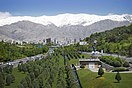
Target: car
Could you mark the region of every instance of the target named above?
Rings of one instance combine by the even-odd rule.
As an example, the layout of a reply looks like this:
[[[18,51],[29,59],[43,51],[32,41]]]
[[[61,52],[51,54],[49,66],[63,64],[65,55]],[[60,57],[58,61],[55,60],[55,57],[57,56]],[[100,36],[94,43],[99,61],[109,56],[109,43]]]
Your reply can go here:
[[[92,51],[92,54],[100,54],[100,52],[98,51],[94,51],[96,52]]]

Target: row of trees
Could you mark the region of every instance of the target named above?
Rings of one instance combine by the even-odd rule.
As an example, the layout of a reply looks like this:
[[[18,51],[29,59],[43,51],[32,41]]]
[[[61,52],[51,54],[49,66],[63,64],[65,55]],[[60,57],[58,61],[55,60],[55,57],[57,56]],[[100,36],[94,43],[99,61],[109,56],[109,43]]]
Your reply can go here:
[[[5,85],[9,85],[8,86],[15,81],[15,77],[12,73],[13,67],[12,65],[8,65],[4,67],[0,67],[0,88],[4,88]]]
[[[125,67],[129,67],[130,66],[128,62],[124,60],[122,60],[122,59],[118,57],[107,56],[104,56],[100,57],[100,60],[112,66],[117,67],[122,67],[120,66]]]
[[[22,57],[32,56],[42,53],[46,53],[48,51],[48,47],[46,45],[36,44],[32,44],[20,45],[12,44],[4,42],[0,42],[0,62],[4,62],[11,61],[17,59],[24,58]]]
[[[75,51],[71,49],[70,49],[66,47],[67,48],[60,48],[55,50],[55,53],[52,54],[41,60],[37,60],[34,62],[32,62],[32,61],[25,64],[21,63],[18,65],[18,69],[19,71],[27,74],[27,76],[23,79],[22,79],[20,83],[17,87],[20,88],[78,88],[77,81],[76,83],[75,77],[72,70],[68,60],[73,57],[76,58],[74,57],[76,57],[75,53],[72,57],[72,54],[70,54],[74,52],[71,51]],[[66,52],[70,50],[71,52]],[[62,51],[64,52],[61,52]]]
[[[69,46],[67,46],[58,48],[57,51],[56,50],[54,51],[60,53],[60,54],[64,57],[69,60],[71,59],[75,59],[80,58],[80,53],[79,53],[77,48],[73,45]]]
[[[21,62],[18,66],[18,72],[25,74],[26,74],[26,78],[25,76],[20,82],[18,86],[17,84],[17,88],[60,88],[78,88],[79,86],[72,69],[71,68],[70,63],[69,65],[69,60],[75,58],[79,58],[80,56],[80,55],[76,49],[75,47],[72,46],[68,47],[62,47],[54,50],[56,51],[50,55],[47,56],[47,57],[40,60],[32,61],[25,63],[25,64]],[[14,66],[8,65],[1,69],[0,69],[2,73],[0,75],[0,88],[4,88],[5,85],[10,86],[10,84],[14,82],[15,78],[12,73],[13,67]],[[3,75],[4,73],[4,77]]]

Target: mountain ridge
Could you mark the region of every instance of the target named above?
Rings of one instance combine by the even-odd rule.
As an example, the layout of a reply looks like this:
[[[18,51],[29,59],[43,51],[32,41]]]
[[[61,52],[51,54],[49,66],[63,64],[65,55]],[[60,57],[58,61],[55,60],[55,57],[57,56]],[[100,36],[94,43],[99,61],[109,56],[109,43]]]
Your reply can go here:
[[[114,21],[127,21],[132,22],[132,15],[127,14],[117,15],[109,15],[103,16],[91,14],[71,14],[67,13],[65,14],[61,14],[53,16],[44,16],[46,15],[42,16],[35,17],[29,16],[10,16],[3,19],[0,19],[0,26],[6,25],[7,24],[16,23],[16,22],[25,20],[30,21],[32,22],[41,24],[46,25],[53,24],[57,26],[58,27],[63,27],[65,25],[79,25],[88,26],[94,23],[99,21],[108,19]]]
[[[57,39],[59,41],[73,40],[75,39],[79,40],[80,38],[82,39],[88,36],[93,33],[98,32],[99,32],[111,29],[115,27],[124,26],[124,25],[128,25],[131,23],[128,21],[121,21],[121,22],[109,20],[107,19],[108,20],[104,20],[97,22],[96,22],[88,26],[78,25],[66,25],[61,27],[57,27],[57,26],[53,24],[47,25],[38,24],[33,22],[27,21],[20,21],[16,23],[11,23],[13,24],[9,25],[0,26],[0,38],[1,40],[8,39],[24,41],[32,41],[36,40],[34,41],[42,40],[48,38]]]

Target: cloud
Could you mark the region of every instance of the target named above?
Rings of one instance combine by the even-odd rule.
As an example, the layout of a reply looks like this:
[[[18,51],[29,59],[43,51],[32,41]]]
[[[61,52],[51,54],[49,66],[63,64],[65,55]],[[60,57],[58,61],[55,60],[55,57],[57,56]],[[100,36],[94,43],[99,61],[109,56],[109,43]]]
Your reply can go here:
[[[0,19],[2,19],[12,16],[9,12],[0,12]]]

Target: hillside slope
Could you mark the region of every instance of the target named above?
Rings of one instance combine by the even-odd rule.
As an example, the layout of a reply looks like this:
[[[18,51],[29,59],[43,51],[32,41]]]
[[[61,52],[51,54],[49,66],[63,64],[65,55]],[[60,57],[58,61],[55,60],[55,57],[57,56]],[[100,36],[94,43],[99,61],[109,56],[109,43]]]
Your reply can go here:
[[[108,30],[104,32],[96,33],[90,35],[90,37],[87,37],[85,40],[91,44],[92,45],[93,45],[93,41],[96,40],[97,40],[97,45],[96,43],[97,47],[97,48],[100,52],[100,50],[104,50],[104,52],[109,53],[114,53],[122,55],[132,56],[131,52],[132,54],[131,48],[132,50],[132,24],[128,26],[126,26],[118,27],[111,30]]]

